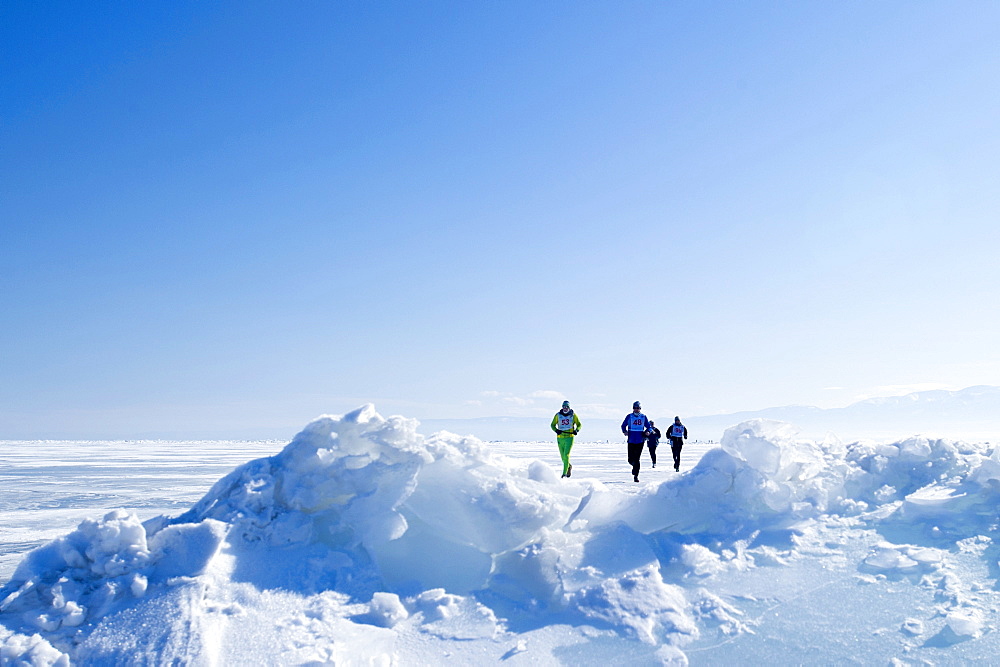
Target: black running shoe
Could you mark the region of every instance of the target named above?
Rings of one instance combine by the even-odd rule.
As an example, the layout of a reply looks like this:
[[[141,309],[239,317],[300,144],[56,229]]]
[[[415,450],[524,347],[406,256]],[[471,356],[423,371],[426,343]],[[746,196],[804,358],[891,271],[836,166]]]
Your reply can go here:
[[[572,466],[571,463],[568,467],[567,472],[565,476],[568,478],[569,477],[571,477]]]

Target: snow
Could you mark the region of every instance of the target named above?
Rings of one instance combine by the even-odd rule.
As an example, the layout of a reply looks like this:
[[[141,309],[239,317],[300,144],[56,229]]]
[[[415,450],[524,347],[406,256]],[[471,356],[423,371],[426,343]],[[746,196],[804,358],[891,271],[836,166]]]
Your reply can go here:
[[[424,436],[415,420],[380,416],[370,404],[346,415],[319,417],[288,443],[199,443],[197,466],[179,462],[176,443],[98,443],[70,450],[66,443],[3,443],[0,597],[0,663],[54,665],[136,662],[193,664],[320,663],[428,664],[441,662],[705,664],[825,662],[907,663],[985,661],[998,653],[997,533],[1000,454],[988,444],[915,437],[889,442],[809,440],[786,423],[755,418],[726,430],[720,445],[692,444],[685,448],[682,475],[671,470],[669,446],[660,446],[661,467],[652,470],[645,454],[640,485],[632,482],[622,443],[576,443],[573,478],[560,480],[556,443],[488,442],[444,432]],[[100,454],[101,465],[84,465],[84,451]],[[231,467],[250,451],[269,454]],[[67,487],[67,474],[75,470],[83,481]]]

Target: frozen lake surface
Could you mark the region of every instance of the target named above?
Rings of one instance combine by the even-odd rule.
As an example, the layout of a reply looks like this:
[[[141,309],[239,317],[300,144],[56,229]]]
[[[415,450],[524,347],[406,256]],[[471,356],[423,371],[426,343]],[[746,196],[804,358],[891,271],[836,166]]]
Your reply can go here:
[[[276,454],[288,443],[279,441],[0,441],[0,582],[7,581],[23,554],[73,529],[82,519],[97,517],[115,508],[136,513],[142,521],[160,515],[179,515],[199,500],[220,478],[247,461]],[[572,456],[574,478],[592,478],[628,492],[672,474],[670,446],[661,444],[657,452],[667,463],[653,470],[648,455],[645,451],[640,485],[632,481],[623,443],[577,441]],[[555,441],[551,442],[490,442],[495,451],[512,457],[543,460],[555,469],[562,469]],[[690,469],[708,448],[718,445],[695,441],[684,448],[681,471]]]
[[[49,664],[130,661],[231,664],[265,660],[284,665],[376,659],[403,664],[431,664],[446,658],[457,664],[741,664],[777,663],[947,664],[992,661],[1000,651],[997,522],[1000,453],[986,444],[919,438],[884,444],[803,441],[780,422],[750,421],[728,431],[721,444],[694,441],[685,447],[680,474],[672,470],[669,445],[660,445],[656,470],[645,451],[640,483],[633,483],[623,442],[577,442],[572,480],[561,480],[556,442],[485,442],[450,436],[420,438],[407,420],[384,420],[370,408],[312,423],[291,443],[254,441],[0,442],[0,656]]]

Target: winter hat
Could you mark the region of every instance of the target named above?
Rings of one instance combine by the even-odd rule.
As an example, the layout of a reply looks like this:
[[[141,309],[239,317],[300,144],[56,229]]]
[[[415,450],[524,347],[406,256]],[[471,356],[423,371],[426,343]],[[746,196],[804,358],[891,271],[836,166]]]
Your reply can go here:
[[[565,408],[571,407],[570,406],[570,404],[568,400],[564,400],[562,403],[562,407]]]
[[[633,404],[633,409],[639,408],[640,410],[641,408],[641,406],[639,401],[635,401]]]

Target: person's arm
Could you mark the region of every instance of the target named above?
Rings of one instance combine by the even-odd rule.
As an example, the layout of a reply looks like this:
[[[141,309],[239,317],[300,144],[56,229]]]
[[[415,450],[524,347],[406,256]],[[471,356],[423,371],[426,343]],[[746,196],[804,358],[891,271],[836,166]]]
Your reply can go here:
[[[621,428],[623,435],[627,435],[628,433],[628,425],[631,415],[627,415],[623,421],[621,427]]]
[[[578,434],[580,430],[581,426],[581,421],[574,411],[574,429],[573,431],[574,435]]]
[[[560,434],[560,430],[557,427],[559,416],[558,411],[554,416],[551,422],[550,427],[557,435]]]
[[[688,437],[688,431],[686,425],[684,428],[683,438],[686,440]]]

